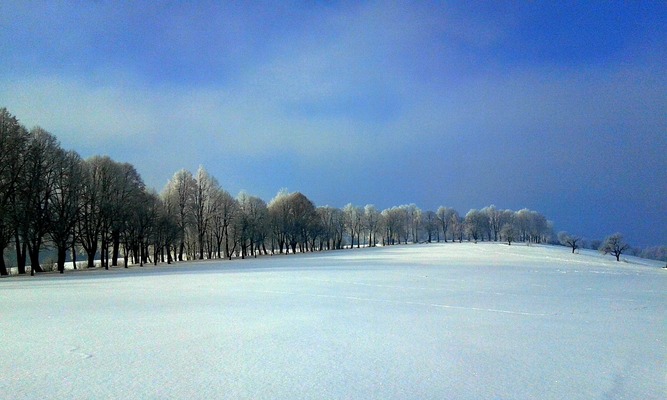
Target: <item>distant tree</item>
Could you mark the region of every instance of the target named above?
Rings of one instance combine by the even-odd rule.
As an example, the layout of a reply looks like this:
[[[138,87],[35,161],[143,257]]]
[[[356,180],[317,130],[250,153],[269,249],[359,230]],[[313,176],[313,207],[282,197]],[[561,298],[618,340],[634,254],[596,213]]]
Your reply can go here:
[[[451,220],[450,224],[453,238],[453,242],[454,241],[458,240],[460,244],[463,240],[463,237],[465,228],[465,224],[463,220],[458,213],[459,212],[454,212],[451,216]]]
[[[488,225],[487,223],[488,231],[488,237],[490,241],[493,234],[493,240],[498,242],[500,231],[502,227],[502,211],[498,210],[494,205],[491,205],[480,210],[487,216],[488,220]]]
[[[617,261],[620,261],[620,255],[631,247],[624,241],[623,237],[620,233],[616,233],[607,237],[602,244],[599,250],[604,254],[611,254],[615,256]]]
[[[582,240],[582,238],[578,236],[574,236],[567,233],[567,232],[562,231],[558,233],[558,240],[563,246],[567,246],[571,248],[573,253],[579,248]]]
[[[488,220],[485,214],[479,210],[475,209],[471,209],[465,216],[465,229],[469,236],[469,239],[472,238],[476,244],[479,238],[481,238],[488,229]]]
[[[409,214],[411,215],[412,237],[413,243],[418,244],[420,241],[421,233],[423,229],[424,223],[424,212],[414,204],[411,204],[408,209]]]
[[[667,246],[656,246],[652,247],[649,247],[641,250],[640,255],[641,257],[656,260],[667,261]]]
[[[450,226],[452,221],[452,215],[456,213],[456,212],[453,208],[440,206],[436,212],[437,219],[439,220],[441,230],[443,234],[444,241],[447,242],[447,235],[450,230]],[[451,240],[455,240],[453,236]]]
[[[500,232],[501,237],[505,239],[504,240],[508,242],[508,245],[512,245],[510,244],[515,241],[518,235],[518,232],[514,224],[510,221],[504,224],[501,229]]]
[[[363,224],[365,229],[368,233],[368,245],[371,247],[375,247],[377,240],[377,235],[380,222],[381,215],[379,211],[371,204],[367,204],[364,208],[363,220]]]
[[[360,241],[361,231],[363,226],[364,210],[360,207],[355,206],[349,202],[343,209],[344,216],[345,220],[345,224],[349,232],[351,242],[350,244],[350,248],[354,248],[354,244],[355,236],[357,239],[357,247],[361,246],[360,245]]]
[[[435,235],[438,239],[439,242],[439,225],[437,216],[435,212],[431,211],[426,211],[423,216],[423,224],[424,230],[427,235],[427,242],[431,243]]]
[[[600,248],[602,245],[602,241],[597,239],[593,239],[595,240],[590,240],[589,242],[585,243],[586,245],[585,247],[589,249],[596,250],[600,250]]]
[[[281,254],[285,251],[289,252],[287,245],[291,222],[289,198],[290,195],[287,189],[281,189],[271,201],[269,202],[268,207],[272,239],[278,247],[279,253]]]
[[[231,250],[233,245],[231,241],[229,229],[234,223],[239,211],[239,203],[225,190],[220,187],[214,195],[214,200],[216,205],[212,223],[213,236],[216,246],[217,257],[221,259],[223,252],[225,258],[231,259]],[[224,248],[222,245],[224,240]]]
[[[290,247],[295,254],[298,247],[301,251],[306,251],[309,243],[313,243],[312,239],[316,233],[320,231],[320,221],[314,205],[306,196],[298,192],[290,193],[283,188],[269,204],[268,208],[271,232],[275,241],[277,242],[281,254],[285,247],[288,252]]]
[[[345,225],[343,212],[341,209],[329,206],[324,206],[322,207],[318,207],[316,211],[319,217],[320,223],[322,230],[320,237],[320,244],[319,249],[322,250],[325,248],[329,250],[334,249],[342,249],[343,243],[343,238],[345,231]]]
[[[163,192],[163,199],[172,205],[169,207],[176,216],[176,220],[180,230],[177,257],[178,261],[183,261],[183,256],[185,247],[187,227],[191,224],[192,217],[190,212],[194,199],[194,194],[196,182],[191,172],[184,169],[181,169],[173,175]]]
[[[302,252],[308,250],[309,239],[315,235],[319,230],[319,219],[315,210],[314,203],[300,192],[296,192],[289,195],[288,200],[290,214],[289,231],[288,240],[294,254],[298,245]]]
[[[247,255],[256,256],[256,251],[259,251],[263,245],[263,241],[266,236],[268,215],[267,205],[262,199],[248,194],[242,191],[237,197],[237,201],[239,206],[239,213],[236,219],[236,228],[238,233],[237,237],[241,251],[241,256],[243,259]]]
[[[218,181],[206,171],[203,166],[200,166],[196,174],[195,183],[191,205],[192,207],[191,211],[195,227],[199,260],[204,259],[205,245],[206,234],[214,214],[216,204],[214,200],[214,195],[219,186]]]

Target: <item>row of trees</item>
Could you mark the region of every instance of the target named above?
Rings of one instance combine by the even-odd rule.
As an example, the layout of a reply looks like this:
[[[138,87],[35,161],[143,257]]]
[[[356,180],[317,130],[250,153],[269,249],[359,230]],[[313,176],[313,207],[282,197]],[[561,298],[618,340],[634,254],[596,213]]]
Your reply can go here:
[[[57,252],[56,268],[62,273],[69,255],[75,266],[78,254],[85,254],[87,267],[94,267],[97,259],[106,270],[111,266],[165,262],[198,259],[245,257],[261,254],[290,253],[369,246],[439,241],[496,241],[538,243],[549,241],[552,235],[552,224],[540,213],[525,209],[517,211],[497,209],[493,206],[471,210],[463,216],[451,207],[441,207],[434,211],[424,211],[413,204],[379,210],[370,204],[363,207],[349,204],[342,208],[327,206],[316,207],[304,194],[282,190],[268,203],[243,191],[234,198],[202,166],[193,174],[185,169],[176,172],[160,194],[147,188],[132,164],[117,162],[106,156],[95,156],[84,160],[76,152],[63,150],[55,136],[37,126],[29,131],[3,107],[0,111],[0,249],[3,255],[0,259],[0,274],[9,274],[4,255],[13,248],[19,274],[26,273],[28,261],[32,273],[43,271],[39,257],[45,247]]]
[[[636,248],[632,247],[624,240],[623,235],[619,233],[615,233],[606,237],[603,241],[597,240],[586,241],[580,236],[574,235],[563,231],[558,233],[558,242],[562,245],[571,248],[573,254],[579,248],[585,248],[599,251],[604,254],[610,254],[616,257],[616,261],[620,261],[621,254],[628,254],[639,257],[656,260],[667,261],[667,246],[656,246],[644,248]]]

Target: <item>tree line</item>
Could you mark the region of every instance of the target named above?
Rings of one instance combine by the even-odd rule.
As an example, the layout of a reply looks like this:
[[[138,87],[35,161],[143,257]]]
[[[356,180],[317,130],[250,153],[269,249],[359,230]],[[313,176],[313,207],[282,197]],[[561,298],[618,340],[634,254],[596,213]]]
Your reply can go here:
[[[526,209],[517,211],[497,209],[493,206],[471,210],[463,216],[449,206],[426,212],[412,203],[381,210],[372,205],[360,206],[349,204],[343,207],[317,206],[302,193],[282,190],[269,202],[244,192],[232,197],[203,166],[193,173],[184,169],[176,172],[161,192],[147,188],[134,166],[114,160],[107,156],[94,156],[84,160],[74,151],[62,149],[56,136],[39,127],[28,130],[3,107],[0,111],[0,251],[0,275],[9,273],[4,253],[14,250],[17,273],[26,274],[28,264],[32,274],[46,270],[39,259],[45,248],[55,250],[57,271],[64,272],[66,262],[71,261],[76,269],[78,256],[82,256],[87,268],[95,267],[97,261],[103,268],[200,259],[226,258],[317,251],[369,246],[439,241],[494,241],[540,243],[549,242],[553,235],[552,224],[540,213]]]

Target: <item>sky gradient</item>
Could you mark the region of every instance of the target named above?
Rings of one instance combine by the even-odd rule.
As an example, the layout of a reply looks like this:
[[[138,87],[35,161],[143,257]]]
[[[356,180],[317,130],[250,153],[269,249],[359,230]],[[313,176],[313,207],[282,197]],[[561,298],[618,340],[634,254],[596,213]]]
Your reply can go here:
[[[181,167],[194,172],[201,163],[233,195],[243,190],[269,201],[281,187],[304,193],[318,205],[375,204],[379,209],[413,202],[426,211],[445,204],[462,213],[489,205],[517,210],[525,207],[539,211],[555,222],[555,228],[596,240],[619,230],[633,246],[667,245],[667,3],[660,1],[632,2],[418,2],[217,2],[38,2],[9,0],[0,3],[0,103],[29,127],[39,125],[56,135],[64,148],[77,150],[84,158],[101,153],[135,165],[147,184],[159,191]]]

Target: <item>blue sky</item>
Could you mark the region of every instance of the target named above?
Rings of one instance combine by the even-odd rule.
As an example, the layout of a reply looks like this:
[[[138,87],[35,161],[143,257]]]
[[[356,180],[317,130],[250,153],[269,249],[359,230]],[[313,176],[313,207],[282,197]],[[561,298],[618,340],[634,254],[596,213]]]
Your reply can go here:
[[[594,239],[620,230],[633,245],[667,245],[667,4],[661,1],[631,2],[323,2],[154,2],[10,1],[0,3],[0,103],[29,127],[39,125],[57,135],[64,147],[77,150],[84,157],[102,153],[135,165],[148,185],[160,190],[177,169],[196,170],[201,163],[233,195],[243,189],[268,201],[282,188],[303,192],[318,205],[375,204],[379,209],[413,202],[426,211],[442,205],[455,207],[460,213],[493,204],[500,208],[539,210],[555,222],[557,230],[565,230]]]

